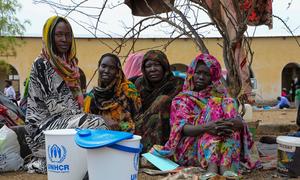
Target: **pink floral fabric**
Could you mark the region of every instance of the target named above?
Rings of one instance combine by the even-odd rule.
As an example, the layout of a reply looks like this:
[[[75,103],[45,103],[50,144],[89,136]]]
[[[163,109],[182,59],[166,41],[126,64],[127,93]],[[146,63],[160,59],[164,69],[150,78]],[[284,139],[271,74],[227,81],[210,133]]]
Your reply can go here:
[[[253,141],[246,125],[245,126],[243,132],[234,132],[230,137],[226,138],[219,136],[212,135],[207,133],[197,137],[193,137],[183,136],[182,132],[183,128],[186,124],[195,125],[203,125],[209,122],[214,122],[220,119],[229,119],[238,116],[237,105],[234,99],[227,97],[226,91],[220,82],[221,74],[221,67],[218,61],[213,56],[206,54],[201,54],[193,61],[188,70],[183,91],[173,99],[171,107],[171,114],[170,118],[171,130],[170,136],[168,142],[163,146],[154,146],[151,151],[154,154],[162,156],[166,156],[171,158],[181,165],[188,166],[199,166],[202,168],[206,169],[209,163],[215,163],[220,166],[224,166],[238,173],[240,162],[243,161],[249,169],[260,166],[258,159],[258,155],[253,156],[250,152],[254,147]],[[199,92],[192,91],[193,85],[192,78],[198,62],[203,61],[210,69],[212,80],[212,84],[206,89]]]

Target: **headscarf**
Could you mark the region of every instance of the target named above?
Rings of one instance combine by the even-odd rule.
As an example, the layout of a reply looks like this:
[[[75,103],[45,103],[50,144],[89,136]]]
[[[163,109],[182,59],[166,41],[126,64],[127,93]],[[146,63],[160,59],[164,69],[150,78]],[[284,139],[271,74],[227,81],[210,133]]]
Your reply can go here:
[[[149,50],[144,56],[142,64],[142,69],[143,77],[137,80],[136,85],[137,85],[137,89],[139,89],[141,95],[143,106],[143,110],[147,110],[159,95],[166,95],[171,97],[177,95],[177,94],[182,88],[182,83],[181,78],[176,78],[171,71],[170,67],[169,62],[166,55],[161,51],[159,50]],[[158,61],[161,65],[163,68],[164,72],[164,76],[163,78],[156,87],[158,87],[159,88],[155,88],[154,86],[149,80],[145,74],[145,63],[149,60]]]
[[[74,97],[77,101],[81,108],[83,104],[83,97],[80,85],[80,76],[78,64],[78,60],[76,57],[76,49],[74,36],[71,27],[70,23],[65,18],[58,16],[53,16],[48,19],[44,25],[43,30],[43,46],[41,54],[41,57],[48,60],[54,69],[63,79],[67,85],[70,89]],[[70,27],[72,36],[72,44],[69,51],[64,58],[58,56],[54,51],[55,46],[54,37],[55,26],[60,22],[64,22]]]
[[[128,97],[131,97],[135,99],[139,99],[139,95],[136,89],[133,84],[129,81],[127,80],[122,69],[120,60],[116,55],[109,53],[103,55],[99,61],[98,65],[99,67],[101,63],[104,58],[104,57],[109,56],[114,57],[117,67],[118,72],[117,73],[115,79],[106,87],[101,87],[102,83],[100,78],[98,78],[98,86],[94,88],[95,95],[96,93],[99,97],[104,95],[105,94],[107,98],[109,95],[112,99],[112,97],[117,98],[124,94]],[[108,109],[111,107],[107,105],[105,101],[103,105],[102,105],[101,109]],[[109,104],[112,105],[114,104]]]
[[[170,107],[172,100],[182,89],[183,79],[179,77],[175,77],[171,71],[170,68],[169,62],[166,55],[162,51],[156,50],[150,50],[144,56],[142,64],[142,68],[143,76],[137,79],[135,83],[141,95],[142,103],[142,110],[136,119],[136,130],[135,134],[141,135],[143,138],[141,140],[144,146],[143,151],[147,151],[151,148],[153,144],[163,144],[167,141],[169,137],[170,127],[169,118],[170,120]],[[149,60],[157,62],[162,66],[163,72],[163,77],[161,81],[154,84],[148,79],[145,70],[145,65]]]
[[[129,55],[125,62],[124,69],[124,73],[127,79],[129,79],[133,77],[142,75],[141,67],[144,55],[144,53],[139,52],[137,53],[133,53]]]
[[[145,65],[148,60],[158,61],[162,66],[165,74],[164,75],[163,79],[160,83],[160,84],[164,84],[169,78],[173,77],[169,63],[169,62],[166,55],[161,51],[159,50],[149,50],[144,56],[142,64],[142,72],[144,75],[146,74],[145,69]],[[151,83],[146,76],[143,77],[145,77],[144,80],[147,88],[149,89],[153,89],[153,87],[151,84]]]
[[[141,106],[141,102],[139,94],[133,83],[127,80],[122,70],[121,65],[120,59],[116,55],[109,53],[102,55],[99,61],[98,65],[99,67],[102,61],[106,56],[113,57],[116,63],[118,71],[115,78],[109,85],[105,87],[101,87],[102,83],[100,78],[98,78],[98,86],[93,88],[92,93],[93,94],[85,98],[84,112],[91,113],[91,100],[93,100],[99,111],[99,114],[110,119],[119,121],[124,109],[125,109],[126,113],[131,113],[130,108],[134,108],[135,111],[139,111]],[[126,128],[120,129],[131,131],[135,128],[134,127],[133,119],[130,119],[130,124],[129,130]],[[132,105],[129,104],[128,100],[132,101]],[[134,114],[131,114],[131,118],[133,118]]]
[[[227,96],[227,91],[226,89],[220,80],[222,76],[222,71],[221,66],[217,59],[213,56],[208,54],[200,54],[194,59],[188,68],[187,72],[187,76],[185,80],[183,88],[183,92],[195,93],[199,93],[197,92],[193,92],[194,87],[193,78],[196,68],[198,63],[203,62],[209,69],[212,83],[206,89],[199,92],[202,96],[209,96],[212,94],[215,96]],[[199,96],[199,95],[200,94],[196,95]]]

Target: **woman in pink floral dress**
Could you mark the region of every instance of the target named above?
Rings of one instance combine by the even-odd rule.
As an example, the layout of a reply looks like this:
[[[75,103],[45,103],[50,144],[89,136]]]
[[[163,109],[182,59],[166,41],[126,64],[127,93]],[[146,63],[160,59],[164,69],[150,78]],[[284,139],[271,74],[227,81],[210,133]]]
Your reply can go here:
[[[210,172],[223,174],[226,170],[238,173],[240,166],[240,161],[250,169],[260,166],[257,153],[255,157],[251,151],[255,152],[254,143],[246,125],[238,114],[237,105],[234,99],[228,97],[225,88],[220,82],[221,74],[221,67],[216,58],[208,54],[201,54],[192,62],[187,72],[187,77],[182,91],[173,99],[171,109],[171,131],[169,141],[163,146],[154,146],[151,151],[154,154],[169,157],[181,165],[186,166],[199,166],[204,169],[206,169]]]

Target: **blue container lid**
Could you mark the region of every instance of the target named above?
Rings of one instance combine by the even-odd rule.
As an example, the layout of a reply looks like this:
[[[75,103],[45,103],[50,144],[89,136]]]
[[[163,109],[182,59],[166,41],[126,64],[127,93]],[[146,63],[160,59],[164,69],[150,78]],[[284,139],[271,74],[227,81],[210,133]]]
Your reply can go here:
[[[130,139],[134,136],[133,135],[132,133],[117,131],[108,130],[92,129],[81,129],[83,130],[78,130],[75,136],[75,141],[78,146],[89,149],[98,148],[99,148],[112,145],[123,140]]]
[[[177,77],[179,77],[185,79],[187,75],[186,74],[186,73],[178,71],[172,71],[173,75]]]

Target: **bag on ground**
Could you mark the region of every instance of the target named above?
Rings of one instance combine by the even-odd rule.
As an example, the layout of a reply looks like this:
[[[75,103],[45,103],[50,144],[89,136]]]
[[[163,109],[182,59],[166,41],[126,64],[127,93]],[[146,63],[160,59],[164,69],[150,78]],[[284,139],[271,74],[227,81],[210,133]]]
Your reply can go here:
[[[21,158],[20,153],[20,146],[15,132],[4,125],[0,130],[0,172],[13,171],[19,170],[23,166],[24,160]]]

